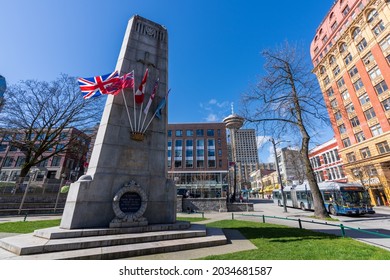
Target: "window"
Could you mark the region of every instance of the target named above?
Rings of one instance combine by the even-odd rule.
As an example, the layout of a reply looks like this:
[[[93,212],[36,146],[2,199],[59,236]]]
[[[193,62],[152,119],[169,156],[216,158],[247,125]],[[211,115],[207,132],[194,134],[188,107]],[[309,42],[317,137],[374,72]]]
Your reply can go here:
[[[182,150],[181,149],[179,150],[175,150],[174,153],[175,158],[181,158],[182,156]]]
[[[365,140],[366,140],[366,139],[363,132],[359,132],[355,134],[355,137],[357,142],[361,142]]]
[[[336,76],[340,73],[340,69],[338,65],[333,69],[333,73],[335,77]]]
[[[204,156],[204,150],[197,150],[196,153],[197,158],[203,158]]]
[[[364,64],[367,65],[371,63],[372,62],[374,62],[374,60],[373,56],[371,52],[369,52],[363,59]]]
[[[19,156],[16,161],[15,167],[19,167],[23,165],[25,162],[25,157],[23,156]]]
[[[216,166],[216,161],[214,160],[208,160],[208,167],[211,168],[215,168]]]
[[[342,119],[342,115],[338,110],[334,115],[336,120],[338,121],[338,120]]]
[[[342,53],[346,51],[347,50],[347,46],[346,43],[343,42],[343,44],[342,42],[339,48],[339,52]]]
[[[214,129],[207,129],[207,136],[214,136]]]
[[[347,15],[350,10],[349,6],[347,5],[342,11],[342,13],[345,17]]]
[[[354,105],[351,103],[349,104],[345,107],[345,108],[348,113],[354,113],[355,111]]]
[[[8,145],[1,144],[0,147],[0,152],[4,152],[6,150],[7,146]]]
[[[361,158],[362,157],[364,159],[371,157],[371,155],[370,151],[368,147],[364,147],[366,148],[360,149]]]
[[[331,30],[334,31],[336,30],[334,29],[336,29],[338,25],[336,21],[331,25]]]
[[[337,100],[335,99],[331,101],[330,104],[333,109],[336,109],[338,106]]]
[[[349,52],[344,58],[344,62],[346,66],[347,65],[352,61],[352,56]]]
[[[322,39],[322,43],[325,44],[326,43],[328,39],[327,35],[325,35]]]
[[[168,130],[167,132],[167,136],[170,137],[172,137],[172,130]]]
[[[383,52],[384,52],[389,49],[390,45],[390,35],[388,35],[381,43],[380,41],[380,46]]]
[[[375,36],[377,36],[382,33],[382,32],[385,28],[385,27],[382,20],[372,29]]]
[[[365,38],[364,38],[357,44],[357,48],[359,52],[362,52],[367,46],[367,42]]]
[[[58,156],[54,156],[52,159],[51,164],[51,166],[55,167],[56,166],[60,166],[61,159],[62,158]]]
[[[378,15],[377,11],[375,9],[373,10],[368,13],[367,20],[368,23],[371,23]]]
[[[204,168],[204,160],[197,160],[197,168]]]
[[[186,130],[186,136],[190,137],[193,136],[193,130]]]
[[[181,149],[182,147],[182,140],[175,140],[175,149],[176,147]]]
[[[370,100],[367,93],[365,93],[359,97],[359,101],[361,105],[363,105],[369,102],[370,102]]]
[[[331,55],[329,59],[329,64],[332,65],[336,62],[336,60],[335,56]]]
[[[390,109],[390,98],[387,99],[381,102],[383,107],[385,111],[389,111]]]
[[[175,136],[178,137],[184,136],[183,135],[183,131],[181,130],[176,130],[175,132]]]
[[[376,146],[379,153],[380,154],[382,154],[390,152],[390,148],[387,142],[388,141],[384,141],[384,142],[377,143]]]
[[[375,117],[376,117],[376,116],[375,112],[373,108],[371,108],[369,109],[365,111],[364,110],[364,114],[367,120],[369,120]]]
[[[330,88],[326,90],[326,92],[329,98],[330,97],[334,95],[334,93],[333,89],[331,86]]]
[[[174,163],[175,168],[181,168],[182,166],[182,161],[180,160],[175,160]]]
[[[341,88],[344,84],[345,86],[345,82],[343,78],[342,78],[338,80],[337,83],[338,87]]]
[[[209,139],[207,140],[208,144],[208,147],[215,147],[215,140],[213,139]]]
[[[352,38],[355,40],[361,33],[361,32],[360,28],[355,28],[352,33]]]
[[[356,161],[356,158],[354,152],[350,152],[352,153],[347,153],[346,155],[348,162],[352,162]]]
[[[377,78],[381,76],[381,72],[379,68],[377,67],[379,66],[375,66],[373,69],[368,72],[369,76],[370,76],[371,80],[375,80]]]
[[[338,127],[340,134],[345,133],[346,132],[346,128],[344,124],[342,124],[339,126]]]
[[[350,71],[349,69],[349,74],[351,78],[357,74],[358,72],[357,68],[355,65]]]
[[[328,76],[326,76],[324,80],[323,81],[323,82],[325,86],[329,84],[330,82],[330,80]]]
[[[196,136],[204,136],[204,130],[202,129],[197,129],[196,132]]]
[[[344,148],[345,147],[347,147],[351,146],[351,142],[349,138],[346,138],[342,140]]]
[[[362,88],[364,87],[363,83],[361,79],[357,80],[354,84],[354,87],[356,91],[357,91]]]
[[[376,85],[374,86],[375,90],[377,93],[379,95],[388,90],[388,87],[385,81],[384,80],[382,81]]]
[[[198,139],[196,140],[197,146],[198,147],[204,147],[204,139]]]
[[[193,160],[186,160],[186,168],[193,168]]]
[[[377,124],[371,127],[370,128],[371,132],[374,138],[375,135],[376,136],[377,136],[383,133],[382,129],[380,125],[381,124]]]
[[[186,147],[190,147],[192,149],[193,144],[193,140],[191,139],[187,139],[186,142]]]
[[[345,100],[346,100],[350,98],[350,96],[348,90],[345,90],[345,91],[341,93],[341,95],[344,101]]]
[[[354,117],[349,121],[351,121],[351,125],[354,127],[356,127],[360,125],[360,123],[358,117]]]

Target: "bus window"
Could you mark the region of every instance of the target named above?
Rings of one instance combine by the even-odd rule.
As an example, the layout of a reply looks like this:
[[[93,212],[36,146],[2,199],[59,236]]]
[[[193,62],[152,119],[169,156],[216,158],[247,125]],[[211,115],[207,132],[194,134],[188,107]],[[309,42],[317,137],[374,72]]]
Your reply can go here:
[[[284,192],[286,193],[286,197],[287,199],[291,199],[291,193],[289,192]]]
[[[301,195],[301,199],[307,199],[307,196],[305,192],[301,192],[300,195]]]
[[[331,198],[332,196],[330,192],[324,192],[323,195],[324,201],[329,202],[327,201],[331,201]]]

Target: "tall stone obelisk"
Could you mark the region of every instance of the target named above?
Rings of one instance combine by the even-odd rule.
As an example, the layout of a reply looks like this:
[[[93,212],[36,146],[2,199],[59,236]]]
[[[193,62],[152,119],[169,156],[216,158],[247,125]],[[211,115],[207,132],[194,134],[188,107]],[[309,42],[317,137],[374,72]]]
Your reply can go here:
[[[154,118],[144,135],[144,139],[133,140],[134,133],[143,122],[145,115],[142,111],[151,95],[155,80],[159,78],[158,90],[146,118],[144,128],[168,90],[168,34],[166,28],[160,25],[139,16],[134,16],[129,21],[120,52],[116,67],[120,75],[135,71],[135,86],[137,90],[147,67],[149,71],[143,108],[134,102],[133,89],[124,89],[124,95],[108,96],[93,150],[87,174],[71,185],[65,207],[60,227],[66,229],[105,227],[123,227],[162,223],[174,223],[176,219],[176,191],[173,182],[166,178],[167,134],[167,107],[163,110],[161,119]],[[132,123],[131,127],[129,117]]]

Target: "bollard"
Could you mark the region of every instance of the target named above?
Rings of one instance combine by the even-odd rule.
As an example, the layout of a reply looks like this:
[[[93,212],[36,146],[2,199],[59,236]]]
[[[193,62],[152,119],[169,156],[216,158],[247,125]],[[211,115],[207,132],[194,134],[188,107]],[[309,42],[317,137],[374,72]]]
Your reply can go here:
[[[232,213],[232,220],[234,220],[234,213]]]
[[[265,222],[265,215],[262,215],[263,221],[264,224]]]
[[[202,218],[204,218],[204,212],[202,212]]]
[[[342,233],[342,237],[345,237],[345,230],[343,224],[340,224],[341,231]]]
[[[24,218],[23,222],[24,221],[25,222],[27,218],[28,212],[26,212]]]
[[[299,228],[302,229],[302,224],[300,219],[298,219],[299,224]]]

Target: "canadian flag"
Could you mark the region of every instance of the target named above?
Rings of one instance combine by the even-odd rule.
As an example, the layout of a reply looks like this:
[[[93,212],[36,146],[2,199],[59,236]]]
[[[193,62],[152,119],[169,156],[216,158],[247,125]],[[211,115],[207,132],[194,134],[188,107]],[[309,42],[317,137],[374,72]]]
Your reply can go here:
[[[137,104],[141,104],[143,102],[144,98],[146,83],[148,75],[148,68],[147,68],[144,75],[141,83],[135,94],[135,101]]]

